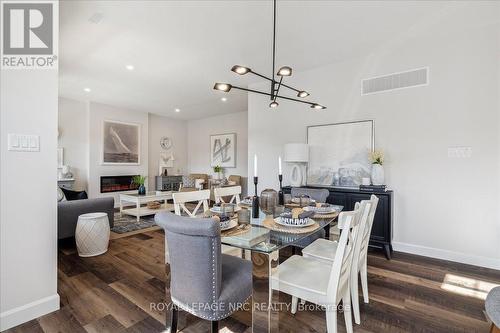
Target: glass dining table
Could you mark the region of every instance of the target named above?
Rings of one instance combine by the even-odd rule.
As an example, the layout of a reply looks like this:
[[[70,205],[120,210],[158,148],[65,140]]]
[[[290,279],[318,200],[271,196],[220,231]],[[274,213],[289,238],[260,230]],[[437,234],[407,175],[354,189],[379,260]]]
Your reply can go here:
[[[252,298],[252,332],[278,332],[279,326],[278,309],[272,304],[273,296],[273,291],[271,287],[271,277],[274,270],[278,267],[279,261],[279,251],[289,246],[291,246],[325,230],[336,224],[337,215],[344,208],[341,206],[334,206],[336,210],[337,214],[330,215],[328,218],[312,218],[317,224],[317,229],[302,233],[292,233],[280,231],[266,227],[266,220],[273,219],[273,215],[268,215],[261,210],[258,218],[251,217],[249,225],[245,228],[248,232],[261,235],[258,244],[242,242],[240,236],[226,236],[222,233],[221,240],[221,244],[249,251],[252,263],[252,281],[253,285]],[[167,267],[167,287],[169,284],[169,267]],[[169,321],[167,317],[167,326]]]

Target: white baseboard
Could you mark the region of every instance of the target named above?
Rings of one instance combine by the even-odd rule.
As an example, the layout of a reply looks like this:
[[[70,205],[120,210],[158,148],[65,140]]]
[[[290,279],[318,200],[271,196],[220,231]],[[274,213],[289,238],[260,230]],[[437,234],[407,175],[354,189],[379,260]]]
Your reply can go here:
[[[471,255],[463,253],[440,249],[434,248],[411,244],[396,242],[392,243],[394,251],[398,251],[408,253],[440,259],[446,260],[483,267],[500,270],[500,259]]]
[[[3,331],[34,319],[54,311],[58,310],[60,307],[60,299],[58,294],[57,294],[35,301],[13,309],[0,313],[0,331]]]

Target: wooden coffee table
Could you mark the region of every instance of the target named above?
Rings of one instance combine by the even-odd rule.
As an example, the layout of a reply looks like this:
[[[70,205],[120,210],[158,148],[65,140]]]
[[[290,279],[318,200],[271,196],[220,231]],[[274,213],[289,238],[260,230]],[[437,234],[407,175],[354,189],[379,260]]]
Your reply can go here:
[[[156,192],[148,192],[144,195],[140,195],[136,193],[130,194],[119,194],[120,203],[120,215],[126,214],[129,215],[136,216],[138,223],[141,216],[153,215],[159,212],[164,211],[174,211],[174,205],[167,202],[172,199],[172,195],[173,191],[166,191],[159,194]],[[165,201],[161,207],[157,209],[151,209],[147,207],[141,207],[142,204],[147,204],[148,202],[159,201],[164,201]],[[124,208],[124,203],[134,203],[136,207],[132,208]]]

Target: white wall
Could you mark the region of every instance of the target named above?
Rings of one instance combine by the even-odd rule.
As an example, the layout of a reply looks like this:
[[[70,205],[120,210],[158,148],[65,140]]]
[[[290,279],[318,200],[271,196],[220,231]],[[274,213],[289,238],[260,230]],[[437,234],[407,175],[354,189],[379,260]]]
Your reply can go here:
[[[0,77],[0,126],[1,130],[0,145],[0,307],[0,331],[59,309],[59,297],[57,293],[57,222],[56,210],[57,198],[56,186],[57,178],[57,141],[58,73],[57,69],[41,69],[39,70],[2,70]],[[32,134],[40,136],[40,152],[15,152],[7,150],[7,133]]]
[[[173,143],[172,148],[166,152],[168,153],[172,152],[175,158],[174,167],[168,170],[169,174],[181,174],[186,173],[187,169],[188,150],[187,143],[187,125],[186,121],[173,119],[152,114],[149,114],[149,185],[151,189],[155,189],[155,177],[159,172],[159,163],[160,153],[165,152],[160,146],[160,141],[161,137],[166,136],[171,138]]]
[[[111,196],[115,197],[115,206],[118,202],[118,193],[110,193],[100,194],[100,177],[114,175],[148,175],[148,114],[144,112],[140,112],[92,102],[89,105],[89,174],[88,181],[89,197],[98,197]],[[103,120],[113,120],[131,123],[140,124],[140,165],[105,165],[101,164],[102,158]]]
[[[248,112],[239,112],[206,118],[188,121],[188,157],[189,173],[205,173],[212,175],[213,171],[210,165],[210,135],[215,134],[232,133],[236,133],[237,150],[236,163],[236,168],[225,168],[225,175],[240,175],[247,178],[248,142]]]
[[[306,142],[306,126],[354,120],[375,119],[376,147],[386,151],[386,181],[395,192],[394,225],[394,248],[398,250],[500,269],[499,170],[500,147],[499,142],[499,26],[485,25],[494,13],[488,13],[488,8],[470,9],[463,18],[455,21],[444,20],[428,30],[422,29],[415,37],[407,36],[366,57],[294,74],[291,84],[308,90],[311,94],[310,99],[326,105],[328,109],[315,112],[305,105],[283,102],[277,110],[269,110],[267,98],[253,94],[249,94],[249,156],[258,153],[260,188],[277,187],[277,158],[286,142]],[[430,86],[364,96],[360,96],[360,79],[425,66],[430,66]],[[447,147],[468,146],[473,148],[472,159],[452,159],[447,157]],[[266,83],[251,85],[255,89],[269,89]],[[248,159],[248,173],[253,173],[253,159]],[[288,170],[284,182],[288,183]],[[459,33],[449,33],[454,28]]]
[[[69,165],[72,173],[75,179],[75,190],[88,190],[88,184],[89,129],[88,124],[89,120],[88,107],[88,103],[59,97],[58,124],[59,132],[58,147],[64,149],[64,164]]]

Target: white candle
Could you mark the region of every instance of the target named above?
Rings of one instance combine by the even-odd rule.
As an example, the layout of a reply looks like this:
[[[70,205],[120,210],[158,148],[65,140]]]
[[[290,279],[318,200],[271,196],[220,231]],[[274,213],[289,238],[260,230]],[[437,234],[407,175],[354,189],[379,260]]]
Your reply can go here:
[[[278,159],[279,165],[279,175],[282,175],[282,165],[281,156],[279,156],[279,161]]]
[[[255,153],[254,158],[254,177],[257,177],[258,176],[257,169],[257,156]]]

